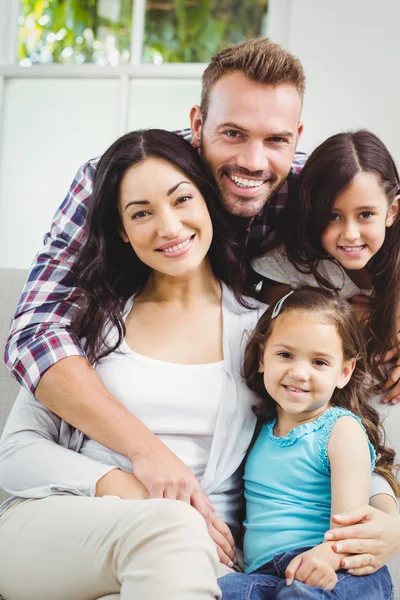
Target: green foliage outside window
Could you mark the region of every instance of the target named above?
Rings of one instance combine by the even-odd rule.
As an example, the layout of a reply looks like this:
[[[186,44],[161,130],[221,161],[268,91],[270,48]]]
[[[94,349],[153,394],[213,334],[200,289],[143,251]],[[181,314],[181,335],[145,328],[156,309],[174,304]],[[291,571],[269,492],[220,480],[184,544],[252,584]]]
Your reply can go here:
[[[18,62],[22,64],[47,63],[79,64],[88,63],[117,65],[129,63],[130,38],[132,14],[132,0],[21,0],[21,13],[19,21]],[[268,0],[147,0],[143,55],[142,61],[159,64],[163,62],[208,62],[214,52],[230,44],[263,34]]]

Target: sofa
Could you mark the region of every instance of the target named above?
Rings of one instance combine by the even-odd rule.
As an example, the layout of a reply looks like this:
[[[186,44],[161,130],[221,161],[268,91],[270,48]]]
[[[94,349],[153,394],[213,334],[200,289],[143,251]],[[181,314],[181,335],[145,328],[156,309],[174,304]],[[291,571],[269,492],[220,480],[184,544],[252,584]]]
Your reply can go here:
[[[0,345],[3,349],[8,334],[9,324],[16,307],[19,297],[27,275],[27,271],[16,269],[0,269],[0,288],[1,292],[0,313]],[[0,364],[0,431],[1,433],[9,412],[18,392],[19,386],[12,378],[1,359]],[[400,463],[400,402],[397,406],[376,405],[382,417],[387,437],[387,443],[396,449],[397,457]],[[400,555],[392,560],[389,566],[395,588],[395,600],[400,600]],[[0,503],[8,496],[0,489]]]

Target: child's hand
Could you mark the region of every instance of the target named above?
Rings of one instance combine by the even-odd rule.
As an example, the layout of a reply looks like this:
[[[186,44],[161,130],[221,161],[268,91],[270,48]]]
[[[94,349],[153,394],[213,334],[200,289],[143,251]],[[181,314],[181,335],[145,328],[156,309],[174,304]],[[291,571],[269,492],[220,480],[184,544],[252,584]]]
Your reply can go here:
[[[333,589],[337,582],[337,576],[335,571],[340,568],[340,559],[334,557],[334,553],[330,544],[323,543],[295,557],[288,566],[285,573],[287,581],[287,585],[291,585],[295,579],[313,587],[320,587],[329,591]]]
[[[234,553],[235,543],[230,530],[223,520],[214,513],[211,513],[208,528],[209,533],[216,546],[220,562],[232,568],[234,565],[233,561],[234,559]]]

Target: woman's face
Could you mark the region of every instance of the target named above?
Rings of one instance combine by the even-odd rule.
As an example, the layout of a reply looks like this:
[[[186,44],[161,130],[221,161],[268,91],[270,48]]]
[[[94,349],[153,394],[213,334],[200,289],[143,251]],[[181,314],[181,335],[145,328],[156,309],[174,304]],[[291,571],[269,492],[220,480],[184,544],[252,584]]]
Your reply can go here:
[[[119,195],[118,208],[123,229],[121,235],[124,242],[130,243],[137,256],[142,262],[155,271],[174,277],[188,277],[201,266],[206,256],[212,241],[212,224],[204,198],[190,179],[173,164],[159,158],[148,158],[143,162],[128,169],[121,182]]]

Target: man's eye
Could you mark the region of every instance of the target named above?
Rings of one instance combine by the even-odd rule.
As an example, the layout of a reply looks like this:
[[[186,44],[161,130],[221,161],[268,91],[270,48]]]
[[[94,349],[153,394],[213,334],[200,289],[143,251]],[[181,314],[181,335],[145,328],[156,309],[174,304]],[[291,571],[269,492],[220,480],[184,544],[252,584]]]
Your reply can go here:
[[[288,140],[285,138],[277,136],[273,137],[268,139],[272,142],[281,143],[287,143]]]
[[[150,214],[149,212],[145,211],[140,211],[135,213],[134,213],[131,218],[132,220],[141,219],[145,217]]]
[[[225,131],[225,135],[232,138],[236,138],[240,136],[240,133],[238,131],[232,130],[227,130],[229,131]]]

